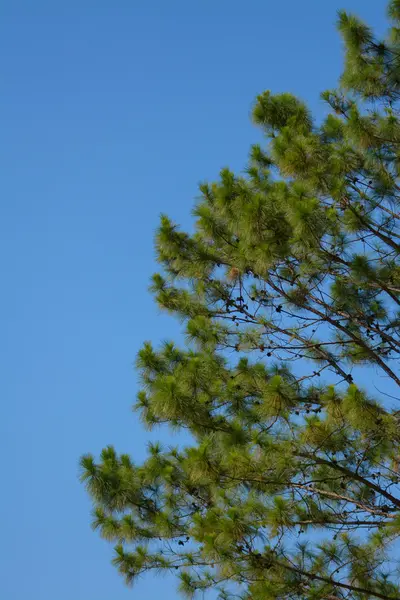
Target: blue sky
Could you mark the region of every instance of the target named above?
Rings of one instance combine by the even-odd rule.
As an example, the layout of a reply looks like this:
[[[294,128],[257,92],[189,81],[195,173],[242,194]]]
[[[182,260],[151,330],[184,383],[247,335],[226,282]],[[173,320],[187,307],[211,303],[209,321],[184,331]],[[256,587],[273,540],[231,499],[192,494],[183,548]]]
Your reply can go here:
[[[2,288],[0,299],[2,417],[0,421],[0,445],[2,452],[0,510],[2,525],[0,596],[12,600],[72,600],[122,600],[126,598],[177,598],[170,580],[145,579],[129,591],[110,564],[111,547],[90,531],[89,502],[78,480],[78,458],[85,451],[99,452],[108,442],[140,459],[148,436],[130,410],[137,388],[137,377],[131,365],[144,339],[158,340],[176,336],[179,328],[171,319],[160,316],[146,289],[154,268],[153,237],[160,212],[166,212],[184,226],[190,223],[189,217],[199,180],[215,178],[222,165],[242,170],[250,144],[259,138],[248,117],[254,96],[265,89],[294,92],[307,100],[318,117],[325,113],[318,92],[334,85],[341,69],[341,44],[334,27],[336,9],[342,7],[356,12],[382,31],[386,2],[359,0],[248,0],[160,0],[107,2],[86,0],[64,2],[7,0],[0,5],[1,81],[1,159],[0,252]],[[164,431],[152,437],[168,438]]]

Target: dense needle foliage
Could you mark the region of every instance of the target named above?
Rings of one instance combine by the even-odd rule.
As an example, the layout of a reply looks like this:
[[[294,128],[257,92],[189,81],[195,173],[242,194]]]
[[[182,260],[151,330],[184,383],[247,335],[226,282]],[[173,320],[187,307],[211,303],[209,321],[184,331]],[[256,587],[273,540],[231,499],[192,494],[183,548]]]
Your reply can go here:
[[[400,598],[396,540],[400,533],[400,433],[395,390],[400,384],[400,257],[400,0],[394,0],[387,9],[392,25],[384,42],[376,39],[371,29],[351,15],[339,13],[339,28],[345,43],[345,68],[338,89],[321,94],[331,111],[321,125],[315,123],[305,104],[290,94],[262,93],[255,101],[253,120],[265,133],[266,143],[253,146],[244,176],[223,169],[218,182],[201,185],[201,196],[195,208],[196,231],[190,236],[163,215],[157,236],[157,253],[163,272],[153,277],[152,289],[159,306],[181,319],[188,339],[184,348],[168,343],[157,349],[146,343],[137,357],[142,384],[136,404],[146,426],[166,424],[190,434],[191,443],[182,449],[151,445],[147,459],[142,465],[108,447],[97,462],[90,454],[82,458],[82,477],[94,502],[94,525],[103,537],[115,543],[115,564],[129,583],[147,570],[176,572],[182,592],[191,598],[200,590],[218,590],[220,597],[259,600],[282,598],[332,599]]]

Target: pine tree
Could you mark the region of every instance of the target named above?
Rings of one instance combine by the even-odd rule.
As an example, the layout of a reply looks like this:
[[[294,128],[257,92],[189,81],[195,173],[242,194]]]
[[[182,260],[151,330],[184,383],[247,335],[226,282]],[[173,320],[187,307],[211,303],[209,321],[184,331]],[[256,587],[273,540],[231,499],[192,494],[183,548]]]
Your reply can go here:
[[[82,477],[94,502],[94,528],[115,544],[115,564],[128,583],[148,571],[177,573],[181,591],[191,599],[197,591],[218,590],[221,599],[263,600],[281,598],[330,599],[400,598],[396,545],[400,530],[400,428],[395,389],[400,385],[400,226],[400,0],[391,0],[388,10],[391,27],[384,41],[377,40],[370,28],[353,16],[339,12],[338,26],[345,43],[345,67],[338,88],[321,94],[331,110],[322,124],[316,124],[305,104],[292,95],[263,93],[255,100],[253,119],[266,135],[266,144],[252,146],[248,166],[243,176],[224,169],[217,182],[200,185],[201,196],[194,210],[196,233],[183,233],[167,216],[162,216],[155,247],[163,273],[154,275],[151,287],[159,306],[182,320],[188,343],[182,349],[170,341],[157,349],[145,343],[137,360],[142,383],[136,406],[148,428],[163,423],[190,434],[191,444],[170,449],[152,444],[143,465],[107,446],[98,461],[89,454],[82,458]],[[380,391],[370,383],[378,374],[382,383]]]

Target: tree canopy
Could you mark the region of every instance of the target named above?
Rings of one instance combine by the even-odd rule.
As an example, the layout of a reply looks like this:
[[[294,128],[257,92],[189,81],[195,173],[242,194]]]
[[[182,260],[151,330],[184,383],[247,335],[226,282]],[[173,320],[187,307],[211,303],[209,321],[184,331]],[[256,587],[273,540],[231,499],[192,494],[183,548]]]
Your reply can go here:
[[[136,407],[147,427],[165,424],[188,433],[190,442],[181,448],[152,444],[143,465],[107,446],[98,461],[91,454],[81,458],[82,477],[94,502],[94,528],[116,545],[114,563],[128,583],[146,571],[177,573],[180,590],[190,598],[203,590],[218,590],[221,599],[400,599],[397,539],[400,533],[400,433],[396,387],[400,386],[400,211],[400,0],[392,0],[387,8],[391,27],[382,41],[358,18],[340,11],[337,23],[345,45],[344,71],[337,88],[322,93],[330,114],[317,124],[304,103],[293,95],[265,92],[258,96],[253,107],[253,121],[265,133],[265,143],[251,147],[248,166],[241,175],[224,168],[218,181],[200,185],[200,197],[194,209],[195,233],[185,233],[168,216],[162,216],[156,239],[157,256],[163,269],[152,277],[152,291],[159,306],[182,320],[187,342],[182,348],[170,341],[157,348],[145,342],[136,360],[142,383]],[[379,375],[380,389],[370,384]]]

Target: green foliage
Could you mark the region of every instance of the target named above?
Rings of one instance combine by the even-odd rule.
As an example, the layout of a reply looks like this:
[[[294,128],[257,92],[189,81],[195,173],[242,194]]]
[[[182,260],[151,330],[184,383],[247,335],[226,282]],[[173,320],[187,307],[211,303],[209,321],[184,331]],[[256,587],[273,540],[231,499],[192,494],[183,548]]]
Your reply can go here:
[[[190,599],[209,589],[219,590],[221,599],[391,599],[400,597],[395,561],[397,537],[400,533],[400,441],[398,412],[368,381],[377,374],[395,389],[400,383],[398,368],[400,353],[400,185],[400,1],[391,0],[388,11],[392,26],[385,41],[376,40],[372,30],[353,16],[340,12],[337,23],[346,47],[345,66],[339,88],[321,94],[332,112],[317,126],[304,103],[289,94],[261,93],[254,104],[253,121],[266,135],[266,144],[252,146],[245,174],[239,176],[224,168],[218,181],[200,185],[201,196],[194,210],[195,234],[183,233],[167,216],[162,217],[155,245],[162,272],[153,276],[151,289],[159,306],[180,319],[186,335],[186,347],[180,348],[170,341],[156,349],[146,342],[136,360],[142,383],[136,406],[147,428],[163,423],[191,434],[187,447],[163,448],[157,444],[149,446],[148,457],[140,466],[108,446],[97,461],[89,455],[82,458],[82,478],[94,503],[93,527],[116,546],[114,563],[128,583],[146,571],[177,573],[181,592]]]

